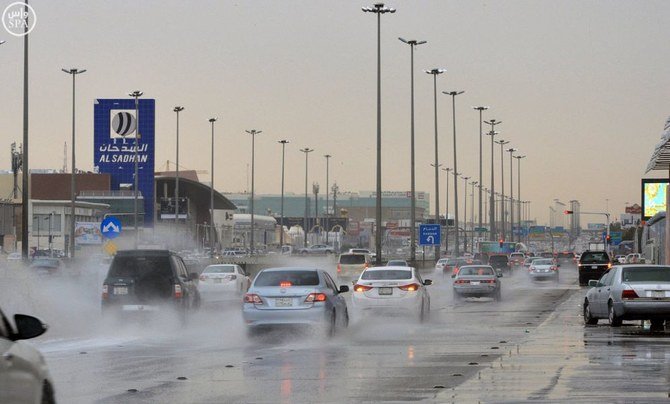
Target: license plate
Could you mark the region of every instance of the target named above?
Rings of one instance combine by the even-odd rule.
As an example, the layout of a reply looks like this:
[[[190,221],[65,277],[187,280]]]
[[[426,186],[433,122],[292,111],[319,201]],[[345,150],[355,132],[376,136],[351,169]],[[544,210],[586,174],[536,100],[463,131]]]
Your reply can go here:
[[[214,283],[222,283],[222,279],[218,278],[214,278]]]
[[[293,302],[293,299],[291,298],[276,298],[275,301],[275,306],[278,307],[291,307]]]
[[[473,285],[480,285],[480,281],[471,281],[470,284]]]
[[[380,287],[378,292],[380,296],[381,295],[392,295],[393,291],[393,288],[387,287]]]
[[[114,294],[117,295],[127,295],[128,293],[128,288],[126,287],[114,287]]]
[[[665,296],[665,291],[651,291],[651,297],[654,298],[664,298]]]
[[[598,269],[598,266],[594,265],[590,267],[592,268],[590,269]]]

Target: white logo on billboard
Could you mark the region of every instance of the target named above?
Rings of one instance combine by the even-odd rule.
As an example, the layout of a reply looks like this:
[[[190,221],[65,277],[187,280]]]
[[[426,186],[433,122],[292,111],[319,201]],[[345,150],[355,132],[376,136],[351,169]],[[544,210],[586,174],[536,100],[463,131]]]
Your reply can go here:
[[[110,110],[110,116],[111,120],[110,125],[110,138],[135,138],[136,124],[135,111],[123,110]]]
[[[33,8],[28,4],[21,2],[15,2],[8,5],[4,10],[2,16],[2,23],[6,31],[11,35],[19,37],[29,34],[34,28],[36,24],[36,14]]]

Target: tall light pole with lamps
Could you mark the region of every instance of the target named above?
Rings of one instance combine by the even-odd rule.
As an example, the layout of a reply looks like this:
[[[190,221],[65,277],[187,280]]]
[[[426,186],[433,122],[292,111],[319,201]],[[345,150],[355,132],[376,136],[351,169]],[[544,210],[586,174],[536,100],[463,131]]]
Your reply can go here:
[[[179,112],[183,111],[184,107],[180,106],[176,106],[172,109],[176,114],[176,159],[175,166],[176,164],[175,179],[175,224],[179,224]]]
[[[70,223],[69,242],[70,258],[75,258],[75,225],[76,220],[75,209],[76,187],[76,150],[75,146],[76,142],[75,129],[75,81],[76,75],[86,72],[86,69],[69,68],[71,69],[60,69],[66,73],[72,75],[72,132],[71,141],[72,145],[71,149],[72,159],[71,180],[70,205],[70,216],[71,218]]]
[[[494,142],[501,146],[500,150],[501,162],[501,207],[500,212],[501,228],[500,235],[503,240],[505,239],[505,231],[506,233],[505,224],[506,219],[505,216],[505,205],[504,198],[505,200],[504,177],[504,145],[505,145],[511,142],[505,140],[501,139]]]
[[[427,43],[427,41],[407,40],[401,38],[397,38],[402,42],[410,45],[411,53],[411,131],[410,135],[411,163],[411,179],[410,196],[411,200],[410,207],[410,261],[414,262],[416,258],[416,207],[415,174],[415,135],[414,112],[414,48],[415,46]]]
[[[472,188],[471,189],[471,204],[470,215],[471,231],[470,235],[471,243],[470,241],[471,251],[474,251],[474,233],[475,235],[474,228],[475,224],[474,211],[474,189],[475,187],[478,183],[478,181],[472,181],[471,184]]]
[[[143,91],[136,90],[128,94],[135,99],[135,125],[136,123],[135,131],[134,154],[134,184],[133,188],[134,194],[134,228],[135,232],[134,247],[137,250],[139,242],[138,199],[139,177],[139,155],[138,157],[139,141],[141,136],[140,131],[139,108],[139,97],[143,95]]]
[[[430,70],[425,70],[425,73],[432,75],[434,84],[434,162],[433,166],[435,171],[435,224],[439,226],[440,223],[439,218],[439,211],[440,207],[439,200],[439,175],[438,152],[438,131],[437,108],[437,94],[436,79],[439,74],[442,74],[447,70],[438,68],[434,68]],[[440,245],[435,245],[435,251],[434,256],[436,261],[440,259]]]
[[[514,148],[510,148],[505,151],[510,152],[510,205],[509,203],[510,209],[510,241],[514,242],[514,209],[513,186],[513,153],[519,150]]]
[[[446,188],[445,203],[446,207],[445,216],[445,224],[446,222],[445,231],[445,253],[449,255],[449,225],[448,218],[449,212],[448,214],[449,208],[449,177],[453,169],[448,167],[441,169],[446,172]]]
[[[455,98],[456,96],[464,93],[464,91],[452,91],[448,92],[443,92],[443,93],[452,97],[452,112],[453,134],[453,165],[454,171],[457,171],[457,143],[456,130],[455,107]],[[459,234],[458,229],[459,225],[458,212],[458,181],[454,181],[455,217],[455,225],[456,229],[455,242],[455,248],[456,256],[460,255],[459,254]],[[467,189],[465,187],[464,192],[467,193]],[[467,210],[467,207],[464,208]],[[464,218],[467,220],[467,217]]]
[[[329,159],[333,156],[329,154],[323,155],[326,159],[326,186],[325,190],[326,194],[326,205],[325,212],[326,234],[326,238],[325,243],[328,244],[329,240],[329,229],[330,231],[329,222]]]
[[[214,225],[214,124],[217,120],[217,118],[211,118],[208,120],[211,124],[211,176],[210,199],[210,229],[209,233],[210,243],[210,256],[214,256],[214,237],[213,235],[215,230]]]
[[[464,242],[463,251],[467,253],[467,243],[468,245],[467,238],[467,188],[468,180],[472,177],[466,176],[461,177],[464,181],[464,213],[463,222]],[[457,233],[458,235],[458,230]],[[458,243],[458,238],[457,241]]]
[[[520,232],[521,232],[522,219],[522,215],[521,208],[522,207],[520,191],[520,165],[521,159],[525,158],[525,155],[517,156],[513,156],[517,161],[517,193],[518,215],[518,227]],[[521,233],[519,234],[518,240],[521,242]]]
[[[490,187],[489,210],[489,241],[495,241],[496,237],[495,214],[495,205],[494,196],[495,192],[494,169],[494,138],[497,133],[494,129],[496,125],[502,123],[502,121],[497,121],[494,119],[491,119],[488,121],[483,122],[491,126],[491,130],[487,133],[491,138],[491,164]]]
[[[284,167],[285,169],[285,145],[290,142],[287,140],[282,140],[278,141],[282,146],[282,161],[281,184],[281,204],[280,213],[281,217],[280,232],[280,249],[284,244],[284,231],[283,227],[284,221],[284,182],[285,172]]]
[[[478,209],[479,225],[478,237],[481,237],[481,230],[483,226],[482,203],[482,193],[483,177],[482,173],[483,161],[483,151],[482,146],[483,138],[482,123],[483,125],[482,115],[483,111],[490,109],[488,106],[477,106],[472,108],[479,111],[479,181],[480,187],[479,185]]]
[[[309,204],[308,183],[308,157],[309,153],[315,150],[306,147],[299,150],[305,154],[305,201],[304,226],[304,247],[307,247],[308,218],[309,213],[308,208]]]
[[[262,133],[263,132],[253,129],[251,130],[245,130],[245,132],[251,135],[252,141],[252,165],[251,192],[251,220],[250,227],[251,225],[250,244],[250,252],[253,256],[255,248],[254,237],[255,222],[254,203],[255,189],[254,185],[255,177],[255,135]]]
[[[381,200],[382,196],[381,177],[381,82],[381,49],[380,44],[381,28],[381,15],[387,13],[395,13],[396,9],[385,7],[383,3],[376,3],[371,7],[362,7],[363,12],[371,12],[377,14],[377,139],[376,158],[377,162],[376,167],[376,216],[375,220],[376,228],[375,238],[376,256],[375,264],[381,267],[382,257],[382,250],[381,246],[382,238],[382,205]]]

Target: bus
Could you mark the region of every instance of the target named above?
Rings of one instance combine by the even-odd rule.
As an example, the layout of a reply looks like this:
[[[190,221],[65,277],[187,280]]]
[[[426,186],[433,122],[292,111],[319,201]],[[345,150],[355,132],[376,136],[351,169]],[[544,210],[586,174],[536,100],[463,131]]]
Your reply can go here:
[[[641,243],[642,255],[646,263],[661,264],[665,264],[665,220],[666,212],[659,212],[646,222],[643,230]]]

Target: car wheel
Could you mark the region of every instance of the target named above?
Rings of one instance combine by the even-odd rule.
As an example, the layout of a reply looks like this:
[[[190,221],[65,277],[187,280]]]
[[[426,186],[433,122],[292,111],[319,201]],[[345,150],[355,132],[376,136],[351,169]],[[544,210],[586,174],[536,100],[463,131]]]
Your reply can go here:
[[[419,313],[419,320],[421,323],[425,322],[426,318],[425,308],[423,302]]]
[[[44,384],[42,394],[42,398],[41,403],[44,404],[55,404],[55,400],[53,388],[49,382],[45,381]]]
[[[336,332],[336,328],[337,326],[336,321],[337,317],[334,309],[329,319],[329,324],[327,325],[326,334],[327,337],[330,338],[334,337],[334,336]]]
[[[593,317],[591,314],[589,305],[588,301],[585,301],[583,307],[583,315],[585,324],[590,325],[595,325],[598,323],[598,319]]]
[[[622,324],[622,320],[620,317],[616,316],[612,302],[610,301],[608,304],[608,316],[611,328],[612,327],[620,327]]]
[[[343,323],[343,328],[348,328],[349,324],[349,318],[348,309],[346,309],[345,312]]]
[[[496,292],[494,297],[495,301],[501,301],[502,298],[501,293],[501,289],[499,288]]]
[[[301,254],[302,255],[307,255],[307,252],[306,251],[302,251]]]

